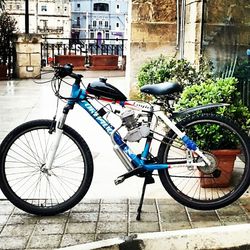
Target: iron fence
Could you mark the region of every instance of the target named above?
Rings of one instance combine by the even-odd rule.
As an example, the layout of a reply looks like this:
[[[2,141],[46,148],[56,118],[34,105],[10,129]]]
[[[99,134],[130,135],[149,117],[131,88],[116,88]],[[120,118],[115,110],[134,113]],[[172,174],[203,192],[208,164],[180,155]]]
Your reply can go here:
[[[41,45],[41,56],[42,66],[53,64],[55,61],[55,56],[60,55],[84,55],[88,59],[88,55],[115,55],[122,56],[126,55],[126,43],[127,39],[83,39],[61,38],[45,38]]]

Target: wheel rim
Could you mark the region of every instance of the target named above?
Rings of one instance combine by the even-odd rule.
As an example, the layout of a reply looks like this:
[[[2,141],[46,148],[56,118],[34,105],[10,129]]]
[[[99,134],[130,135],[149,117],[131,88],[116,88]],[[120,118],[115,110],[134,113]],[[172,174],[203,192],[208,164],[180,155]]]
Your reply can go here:
[[[5,160],[5,176],[9,187],[15,194],[20,199],[31,205],[43,208],[49,208],[57,206],[67,202],[77,193],[84,179],[86,162],[78,144],[71,136],[64,132],[51,169],[49,172],[44,169],[47,157],[53,141],[53,135],[49,134],[49,128],[39,128],[29,130],[16,138],[14,140],[7,152]]]
[[[167,176],[171,186],[174,188],[176,193],[180,196],[186,200],[190,200],[193,202],[212,204],[214,204],[230,197],[231,199],[231,195],[236,189],[240,189],[240,187],[243,182],[243,178],[245,178],[245,174],[246,168],[248,164],[248,155],[245,149],[245,145],[243,141],[239,136],[237,131],[229,129],[228,125],[221,122],[207,119],[208,120],[200,120],[194,121],[187,126],[186,129],[187,134],[191,134],[190,133],[190,128],[196,126],[194,125],[198,123],[202,123],[203,125],[211,123],[211,127],[217,124],[227,130],[232,134],[233,133],[237,138],[239,145],[237,145],[237,149],[241,149],[241,153],[236,156],[233,167],[233,172],[231,176],[228,173],[229,182],[228,186],[221,186],[220,181],[221,177],[219,178],[213,176],[213,174],[206,174],[202,173],[201,169],[196,168],[178,167],[172,167],[163,173]],[[172,140],[171,146],[167,147],[165,153],[164,160],[168,154],[168,162],[171,166],[171,161],[184,161],[186,152],[185,147],[180,140],[173,135]],[[204,186],[204,181],[209,184]],[[197,157],[197,163],[200,159]],[[194,134],[191,133],[195,138]],[[224,177],[226,176],[224,172]]]

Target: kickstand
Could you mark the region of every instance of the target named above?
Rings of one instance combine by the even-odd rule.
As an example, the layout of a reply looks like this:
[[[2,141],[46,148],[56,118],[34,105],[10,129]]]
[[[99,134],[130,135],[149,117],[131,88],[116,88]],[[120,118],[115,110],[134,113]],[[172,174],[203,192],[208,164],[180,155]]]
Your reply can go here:
[[[144,182],[142,189],[142,192],[140,200],[139,206],[137,210],[137,213],[136,220],[138,220],[138,222],[141,218],[141,211],[144,199],[144,198],[146,187],[147,184],[151,184],[155,182],[153,177],[152,176],[152,172],[148,172],[150,173],[147,173],[145,177]]]

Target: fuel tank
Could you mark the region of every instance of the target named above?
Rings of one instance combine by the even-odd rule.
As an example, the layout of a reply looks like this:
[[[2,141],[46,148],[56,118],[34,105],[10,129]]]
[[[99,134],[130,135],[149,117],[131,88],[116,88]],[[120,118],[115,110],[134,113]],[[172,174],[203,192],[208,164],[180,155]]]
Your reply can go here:
[[[86,90],[87,92],[88,93],[96,96],[97,97],[105,97],[114,100],[126,101],[127,99],[125,95],[119,90],[117,88],[106,82],[108,80],[105,78],[99,78],[99,80],[93,82],[88,85]]]

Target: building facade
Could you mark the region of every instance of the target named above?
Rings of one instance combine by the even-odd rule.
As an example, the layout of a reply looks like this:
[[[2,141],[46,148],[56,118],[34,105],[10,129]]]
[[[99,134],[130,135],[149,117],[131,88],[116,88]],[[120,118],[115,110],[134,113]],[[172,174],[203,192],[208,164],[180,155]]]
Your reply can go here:
[[[122,38],[126,38],[127,34],[128,12],[128,0],[72,0],[72,38],[106,39]]]
[[[70,0],[29,0],[29,33],[36,33],[44,35],[46,37],[53,38],[70,37],[71,25],[71,7]],[[25,32],[25,0],[7,0],[6,3],[6,10],[10,15],[16,19],[17,23],[17,28],[18,32],[23,33]]]

